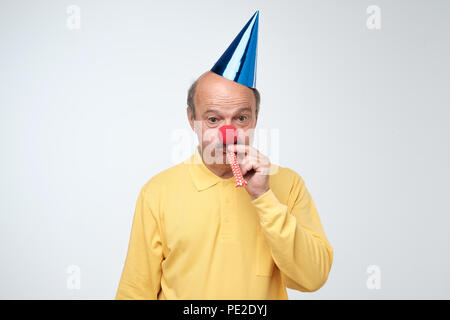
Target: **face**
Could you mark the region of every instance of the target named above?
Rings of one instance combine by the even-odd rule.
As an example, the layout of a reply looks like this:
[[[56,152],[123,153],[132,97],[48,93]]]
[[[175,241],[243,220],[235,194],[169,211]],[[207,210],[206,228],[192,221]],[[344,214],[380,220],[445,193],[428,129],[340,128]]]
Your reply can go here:
[[[189,107],[187,112],[191,127],[197,134],[202,150],[203,158],[206,163],[215,166],[228,166],[226,159],[225,147],[220,139],[219,128],[224,125],[233,125],[237,130],[237,143],[249,145],[252,139],[254,129],[257,121],[256,110],[256,101],[253,91],[248,87],[227,79],[212,72],[208,71],[201,76],[198,80],[194,99],[195,109],[195,120],[191,115]]]

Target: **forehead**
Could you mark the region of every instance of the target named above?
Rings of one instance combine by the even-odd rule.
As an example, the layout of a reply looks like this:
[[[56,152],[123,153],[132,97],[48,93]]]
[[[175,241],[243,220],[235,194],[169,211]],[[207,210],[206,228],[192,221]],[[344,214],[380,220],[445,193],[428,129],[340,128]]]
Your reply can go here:
[[[194,102],[198,113],[200,113],[212,108],[218,111],[225,111],[239,109],[243,107],[249,107],[254,111],[256,108],[256,103],[253,91],[249,88],[245,86],[210,72],[208,72],[200,77],[197,83],[194,99]]]

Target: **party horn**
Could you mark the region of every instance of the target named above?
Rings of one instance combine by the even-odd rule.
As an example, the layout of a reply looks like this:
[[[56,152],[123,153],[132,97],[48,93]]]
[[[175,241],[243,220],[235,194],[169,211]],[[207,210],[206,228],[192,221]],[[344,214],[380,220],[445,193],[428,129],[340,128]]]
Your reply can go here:
[[[247,185],[247,183],[243,177],[237,160],[236,153],[228,151],[228,145],[237,142],[237,135],[236,128],[231,125],[225,125],[221,127],[220,126],[219,130],[222,136],[223,143],[226,147],[226,156],[231,167],[233,174],[235,178],[235,187],[239,187]]]

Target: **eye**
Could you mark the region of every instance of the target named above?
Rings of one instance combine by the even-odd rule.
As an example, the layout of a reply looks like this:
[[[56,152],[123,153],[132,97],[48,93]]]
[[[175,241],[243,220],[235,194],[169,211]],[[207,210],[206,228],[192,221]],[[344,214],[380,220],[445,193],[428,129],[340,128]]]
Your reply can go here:
[[[217,119],[216,117],[211,117],[207,119],[209,120],[207,121],[209,121],[213,123],[214,123],[218,120]]]
[[[238,117],[239,121],[243,122],[243,121],[247,120],[247,116],[242,115]]]

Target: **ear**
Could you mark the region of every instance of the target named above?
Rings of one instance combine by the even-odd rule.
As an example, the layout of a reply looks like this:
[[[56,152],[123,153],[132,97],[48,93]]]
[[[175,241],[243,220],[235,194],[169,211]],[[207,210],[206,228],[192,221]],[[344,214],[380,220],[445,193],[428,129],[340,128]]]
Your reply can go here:
[[[187,112],[187,114],[188,120],[192,129],[193,131],[194,129],[194,121],[193,116],[189,107],[189,105],[186,110]]]

